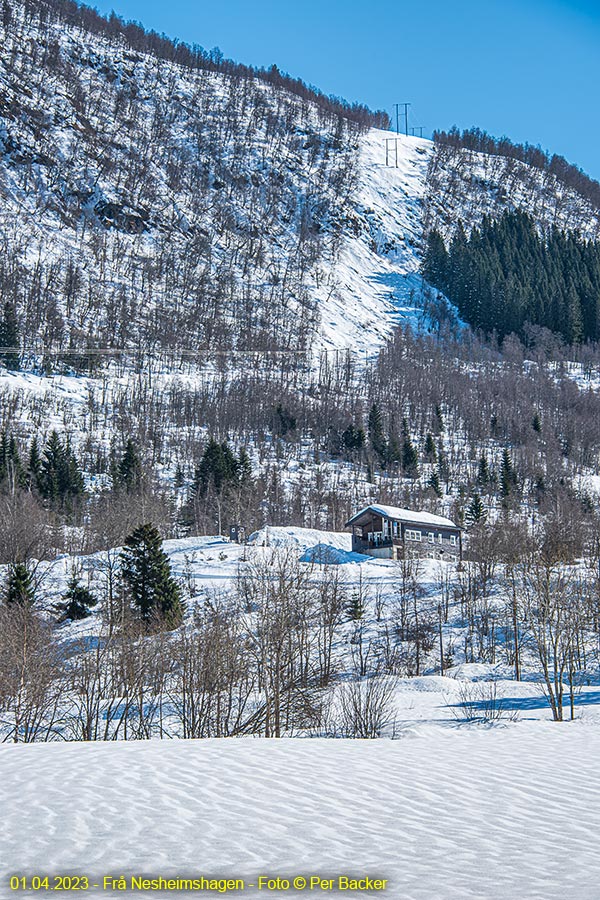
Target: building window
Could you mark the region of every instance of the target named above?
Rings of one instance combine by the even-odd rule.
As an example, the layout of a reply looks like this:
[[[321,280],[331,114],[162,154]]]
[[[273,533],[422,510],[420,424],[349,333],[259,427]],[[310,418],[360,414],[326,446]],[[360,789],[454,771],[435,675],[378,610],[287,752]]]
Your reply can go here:
[[[455,546],[457,542],[456,535],[453,535],[453,534],[449,536],[450,543]]]
[[[429,532],[429,542],[431,543],[435,543],[435,533],[433,532]]]
[[[420,542],[422,538],[421,531],[411,530],[407,529],[405,532],[405,536],[407,540],[417,541]]]

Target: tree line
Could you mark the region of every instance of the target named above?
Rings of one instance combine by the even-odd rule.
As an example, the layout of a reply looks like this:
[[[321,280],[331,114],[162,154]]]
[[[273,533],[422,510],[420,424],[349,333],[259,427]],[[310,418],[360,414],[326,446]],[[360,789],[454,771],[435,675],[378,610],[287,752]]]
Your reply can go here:
[[[25,0],[23,5],[27,18],[39,17],[40,25],[50,18],[62,26],[78,27],[92,34],[99,35],[113,41],[121,41],[134,51],[150,54],[159,59],[166,60],[188,68],[222,73],[238,79],[254,78],[283,89],[315,104],[331,116],[342,116],[358,123],[363,127],[389,128],[390,122],[388,114],[381,110],[373,111],[363,104],[357,103],[351,104],[339,97],[325,94],[317,88],[307,85],[303,80],[284,73],[274,64],[267,68],[249,66],[226,59],[218,48],[208,51],[196,44],[192,45],[145,28],[138,22],[125,20],[113,11],[109,16],[104,16],[96,9],[74,0],[44,0],[40,4]],[[4,0],[3,9],[4,20],[10,22],[11,13],[10,4]]]
[[[535,146],[528,143],[516,143],[506,136],[495,138],[480,128],[474,127],[461,131],[455,126],[448,131],[435,130],[432,138],[437,145],[463,149],[517,160],[555,177],[564,185],[576,191],[596,208],[600,210],[600,183],[590,177],[579,167],[570,163],[562,156],[545,151],[539,146]]]

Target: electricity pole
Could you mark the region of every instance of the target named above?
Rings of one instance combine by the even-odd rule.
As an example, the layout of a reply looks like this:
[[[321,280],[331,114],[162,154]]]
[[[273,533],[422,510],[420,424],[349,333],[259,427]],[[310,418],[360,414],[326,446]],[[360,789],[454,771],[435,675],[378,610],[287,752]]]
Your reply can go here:
[[[399,107],[401,105],[397,103],[393,105],[395,105],[396,115],[396,133],[399,134]]]
[[[397,131],[398,129],[398,106],[404,106],[405,133],[408,137],[408,108],[412,103],[403,102],[405,103],[395,104],[396,108],[397,116]]]

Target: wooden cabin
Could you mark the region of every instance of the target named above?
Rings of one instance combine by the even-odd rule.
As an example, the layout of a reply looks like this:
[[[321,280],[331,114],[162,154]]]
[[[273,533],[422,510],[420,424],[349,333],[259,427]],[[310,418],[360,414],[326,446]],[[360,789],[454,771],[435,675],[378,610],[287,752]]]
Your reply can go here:
[[[407,555],[416,555],[462,559],[462,530],[449,519],[429,513],[373,504],[357,513],[346,523],[346,527],[352,527],[352,551],[379,558],[397,559]]]

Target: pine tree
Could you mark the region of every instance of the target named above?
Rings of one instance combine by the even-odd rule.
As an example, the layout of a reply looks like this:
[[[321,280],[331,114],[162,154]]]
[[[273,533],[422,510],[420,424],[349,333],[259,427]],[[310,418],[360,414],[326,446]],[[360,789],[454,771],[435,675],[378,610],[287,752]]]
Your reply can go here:
[[[428,481],[428,486],[433,489],[434,492],[438,498],[441,498],[443,493],[440,481],[439,471],[435,470],[430,477]]]
[[[4,592],[5,602],[9,605],[31,606],[34,603],[35,597],[31,576],[27,567],[24,563],[20,562],[9,564]]]
[[[433,436],[431,432],[429,432],[426,437],[424,449],[426,461],[434,464],[437,460],[437,455],[435,443]]]
[[[74,621],[81,620],[87,617],[91,614],[91,608],[98,603],[97,599],[88,588],[81,584],[79,576],[74,570],[69,580],[66,592],[63,596],[63,602],[58,608],[63,612],[64,617]]]
[[[467,510],[466,515],[466,522],[471,526],[485,522],[487,518],[487,514],[479,493],[475,493]]]
[[[502,454],[500,477],[500,495],[504,502],[507,500],[516,486],[517,482],[517,478],[509,451],[505,448]]]
[[[477,481],[481,486],[485,486],[489,485],[491,478],[488,462],[486,455],[482,454],[479,461],[477,477]]]
[[[135,446],[132,440],[128,439],[122,456],[116,467],[114,478],[114,486],[123,489],[128,493],[132,493],[140,488],[142,480],[142,472],[141,463]]]
[[[532,428],[536,433],[541,434],[541,421],[539,413],[536,411],[532,419]]]
[[[5,367],[10,370],[15,370],[19,368],[20,358],[19,347],[20,343],[19,338],[19,332],[15,306],[9,302],[4,303],[3,315],[0,321],[0,359]]]
[[[34,436],[31,441],[27,469],[27,479],[30,487],[42,492],[42,459],[40,453],[37,437]]]
[[[125,543],[121,555],[121,569],[123,581],[128,589],[132,605],[137,608],[142,619],[148,627],[158,620],[164,621],[168,628],[176,628],[182,622],[183,608],[180,589],[172,574],[169,560],[162,548],[162,541],[156,527],[149,522],[138,527],[130,534]]]
[[[418,452],[412,443],[406,419],[403,419],[402,428],[403,437],[402,450],[402,465],[404,473],[410,478],[417,478],[419,474],[418,463]]]

